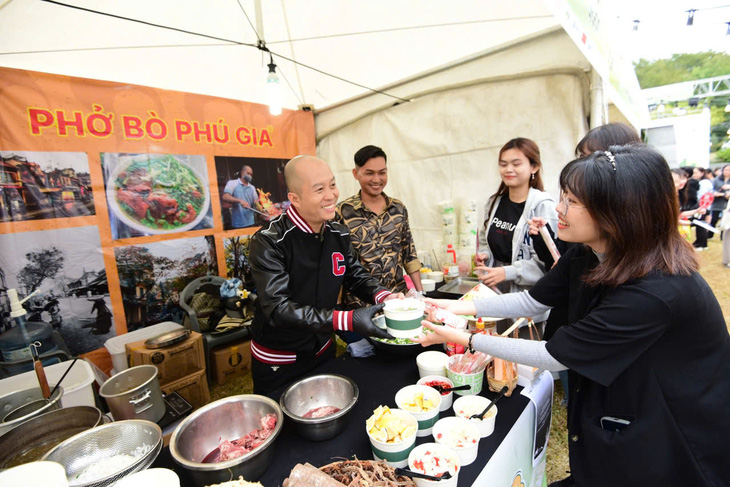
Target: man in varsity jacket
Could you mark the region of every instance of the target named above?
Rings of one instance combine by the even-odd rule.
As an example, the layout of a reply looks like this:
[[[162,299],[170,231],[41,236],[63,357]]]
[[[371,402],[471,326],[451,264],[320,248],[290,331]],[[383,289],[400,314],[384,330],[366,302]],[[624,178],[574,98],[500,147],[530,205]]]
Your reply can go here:
[[[333,221],[339,193],[333,173],[325,162],[312,156],[298,156],[287,162],[285,176],[291,208],[254,234],[250,246],[250,264],[258,298],[253,322],[251,346],[254,393],[266,394],[303,375],[321,363],[335,356],[336,347],[332,340],[333,331],[354,331],[365,336],[392,337],[372,323],[372,316],[382,309],[384,300],[397,297],[382,286],[364,270],[352,248],[348,228]],[[361,299],[378,305],[348,311],[334,310],[342,284]]]

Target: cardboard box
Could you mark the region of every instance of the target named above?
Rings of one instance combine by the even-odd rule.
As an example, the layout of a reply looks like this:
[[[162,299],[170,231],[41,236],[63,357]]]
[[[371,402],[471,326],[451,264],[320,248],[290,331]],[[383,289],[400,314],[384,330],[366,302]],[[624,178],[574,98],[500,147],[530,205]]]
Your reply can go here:
[[[145,347],[144,340],[129,343],[125,345],[127,360],[129,367],[148,364],[155,365],[158,369],[158,378],[161,385],[174,381],[205,369],[205,359],[202,335],[192,331],[187,340],[171,347],[156,349],[149,349]]]
[[[243,376],[251,368],[251,361],[250,340],[245,340],[228,346],[215,348],[211,351],[212,355],[211,365],[214,379],[217,384],[222,384],[235,377]]]
[[[168,394],[175,392],[179,394],[196,409],[210,402],[210,393],[204,369],[172,382],[160,386],[163,393]]]

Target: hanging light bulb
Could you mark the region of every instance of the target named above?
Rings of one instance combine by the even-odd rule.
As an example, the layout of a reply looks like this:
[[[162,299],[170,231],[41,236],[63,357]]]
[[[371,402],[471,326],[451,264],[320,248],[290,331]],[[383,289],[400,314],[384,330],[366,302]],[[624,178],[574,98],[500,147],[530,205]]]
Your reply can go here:
[[[691,10],[687,10],[688,14],[687,22],[687,26],[693,26],[694,16],[696,9],[689,9]]]
[[[282,114],[282,96],[279,78],[276,73],[276,65],[274,62],[272,56],[271,61],[268,65],[269,71],[266,80],[266,89],[267,101],[269,106],[270,114],[276,116]]]

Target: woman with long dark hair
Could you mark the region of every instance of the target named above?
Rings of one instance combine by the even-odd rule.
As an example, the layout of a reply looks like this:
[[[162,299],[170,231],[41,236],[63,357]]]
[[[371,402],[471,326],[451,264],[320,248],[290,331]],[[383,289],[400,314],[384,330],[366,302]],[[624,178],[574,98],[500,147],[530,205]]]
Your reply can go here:
[[[528,220],[535,217],[545,218],[555,228],[557,218],[554,199],[544,191],[541,173],[542,165],[539,148],[534,141],[524,138],[515,138],[506,143],[499,151],[499,170],[501,182],[497,192],[490,197],[485,208],[484,224],[479,233],[480,249],[477,259],[475,271],[485,285],[498,287],[503,292],[514,292],[527,289],[536,283],[546,272],[545,264],[537,256],[529,230]],[[538,322],[545,321],[547,314],[534,318]]]
[[[434,304],[458,314],[506,317],[531,316],[561,305],[569,307],[569,325],[560,328],[548,343],[472,334],[423,321],[423,325],[436,332],[416,339],[425,346],[446,341],[459,343],[503,359],[555,371],[571,369],[568,421],[571,477],[555,484],[566,486],[730,486],[730,464],[727,460],[726,443],[730,435],[730,422],[724,420],[730,400],[730,337],[719,305],[711,289],[698,272],[698,260],[692,247],[678,232],[679,207],[669,166],[658,152],[643,146],[614,147],[570,162],[561,172],[558,235],[564,241],[579,243],[560,258],[555,267],[529,291],[473,301],[430,300]]]

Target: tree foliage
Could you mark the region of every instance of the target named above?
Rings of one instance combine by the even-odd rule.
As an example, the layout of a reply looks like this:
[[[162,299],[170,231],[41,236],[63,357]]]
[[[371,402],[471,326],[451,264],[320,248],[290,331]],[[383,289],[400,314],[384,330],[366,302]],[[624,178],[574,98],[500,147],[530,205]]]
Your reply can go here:
[[[637,77],[642,89],[717,76],[730,74],[730,54],[716,52],[711,50],[707,52],[675,54],[669,59],[649,60],[643,58],[634,64]]]
[[[18,279],[21,285],[23,285],[29,293],[37,289],[45,279],[53,279],[63,267],[64,263],[64,256],[63,251],[54,246],[49,248],[33,251],[26,253],[25,257],[28,262],[18,273]]]

